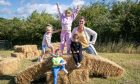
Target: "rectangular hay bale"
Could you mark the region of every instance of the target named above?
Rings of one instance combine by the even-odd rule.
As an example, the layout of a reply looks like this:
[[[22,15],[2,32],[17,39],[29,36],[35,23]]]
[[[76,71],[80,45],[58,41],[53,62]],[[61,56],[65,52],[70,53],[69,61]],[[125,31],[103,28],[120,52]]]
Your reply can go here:
[[[11,57],[15,57],[19,59],[23,59],[26,58],[25,54],[18,52],[20,53],[16,52],[13,52],[15,53],[11,53]]]
[[[16,72],[16,70],[18,70],[20,64],[19,59],[12,57],[10,57],[1,61],[0,62],[0,75],[9,75]]]
[[[89,73],[88,69],[77,69],[73,70],[69,75],[69,78],[70,84],[87,84],[85,83],[89,82]]]
[[[23,71],[17,74],[15,78],[16,83],[19,84],[26,84],[31,83],[29,82],[33,80],[42,74],[44,74],[48,69],[49,71],[51,67],[50,66],[52,65],[50,61],[51,61],[51,57],[49,58],[45,61],[38,63],[29,67]]]
[[[70,84],[69,79],[68,81],[68,76],[63,72],[65,71],[60,71],[58,74],[57,84]],[[51,71],[45,73],[46,75],[46,83],[49,84],[53,84],[53,76]]]

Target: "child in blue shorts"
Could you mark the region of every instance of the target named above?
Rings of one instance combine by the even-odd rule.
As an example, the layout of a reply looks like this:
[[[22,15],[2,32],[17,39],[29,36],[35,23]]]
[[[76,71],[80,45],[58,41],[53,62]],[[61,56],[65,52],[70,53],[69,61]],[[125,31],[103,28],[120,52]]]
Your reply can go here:
[[[61,57],[60,56],[59,50],[58,48],[55,52],[55,54],[53,56],[52,60],[53,64],[52,68],[53,78],[53,84],[57,84],[57,80],[59,71],[62,70],[67,74],[68,74],[68,72],[65,68],[66,61]]]
[[[52,45],[51,46],[51,41],[53,29],[52,25],[48,24],[47,28],[46,26],[46,31],[43,37],[42,44],[42,53],[38,60],[40,61],[38,62],[42,62],[43,60],[43,58],[47,49],[50,48],[51,49],[51,53],[55,52],[54,51],[54,49]]]

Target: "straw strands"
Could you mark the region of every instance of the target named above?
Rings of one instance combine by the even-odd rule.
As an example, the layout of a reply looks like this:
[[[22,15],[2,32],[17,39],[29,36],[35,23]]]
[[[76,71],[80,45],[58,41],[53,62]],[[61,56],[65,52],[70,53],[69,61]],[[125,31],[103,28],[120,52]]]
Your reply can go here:
[[[40,63],[38,63],[29,67],[21,72],[20,72],[16,75],[15,80],[17,84],[26,84],[30,83],[30,81],[35,79],[46,72],[46,71],[50,70],[51,66],[52,65],[50,61],[51,61],[51,58],[49,58],[45,61]],[[46,64],[47,62],[47,66]]]
[[[67,56],[67,55],[62,56],[67,62],[66,68],[69,72],[68,77],[66,77],[64,78],[66,79],[61,78],[61,75],[59,76],[61,80],[58,79],[60,83],[62,83],[66,80],[64,84],[68,84],[67,81],[68,78],[69,83],[72,84],[76,83],[77,84],[83,83],[84,81],[88,82],[89,78],[89,73],[92,74],[97,75],[103,77],[118,77],[123,75],[124,71],[124,69],[120,66],[113,62],[100,56],[94,56],[90,54],[88,54],[84,52],[83,51],[83,56],[84,56],[83,60],[82,60],[80,69],[77,69],[75,66],[75,64],[72,57],[71,56]],[[34,65],[28,68],[24,71],[20,73],[16,76],[16,79],[17,83],[22,84],[26,81],[28,81],[28,82],[35,79],[35,77],[37,77],[41,74],[51,70],[52,63],[51,61],[52,57],[48,57],[46,61],[38,64],[36,65]],[[47,77],[50,77],[47,80],[47,81],[51,79],[52,79],[52,77],[47,75]],[[76,78],[81,81],[76,82]],[[51,81],[48,81],[50,82],[46,82],[49,84],[51,84]]]
[[[31,58],[36,56],[40,56],[41,52],[37,49],[37,45],[17,45],[15,46],[14,47],[14,51],[16,52],[11,53],[11,56],[14,57],[21,58],[19,59],[27,58],[31,59]]]
[[[16,72],[17,69],[19,68],[20,64],[19,60],[16,58],[11,57],[6,59],[5,59],[1,61],[0,62],[0,75],[9,75]]]

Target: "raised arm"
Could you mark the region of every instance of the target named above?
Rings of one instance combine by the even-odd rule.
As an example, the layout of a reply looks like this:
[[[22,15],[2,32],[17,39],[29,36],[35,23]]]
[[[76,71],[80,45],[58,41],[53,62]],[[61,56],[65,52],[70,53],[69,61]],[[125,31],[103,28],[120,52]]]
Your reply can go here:
[[[59,3],[56,3],[58,12],[59,13],[59,17],[61,17],[61,13],[59,5]]]
[[[80,10],[80,6],[78,4],[76,9],[75,7],[73,10],[72,17],[73,15],[73,21],[75,19],[78,14],[78,13]]]

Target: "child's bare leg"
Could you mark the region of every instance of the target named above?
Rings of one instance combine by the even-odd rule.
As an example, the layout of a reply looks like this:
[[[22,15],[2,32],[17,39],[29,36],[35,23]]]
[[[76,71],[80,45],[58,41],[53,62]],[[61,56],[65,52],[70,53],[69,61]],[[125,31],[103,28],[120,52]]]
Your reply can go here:
[[[43,47],[41,55],[38,59],[39,62],[42,62],[44,57],[45,51],[45,49]]]

